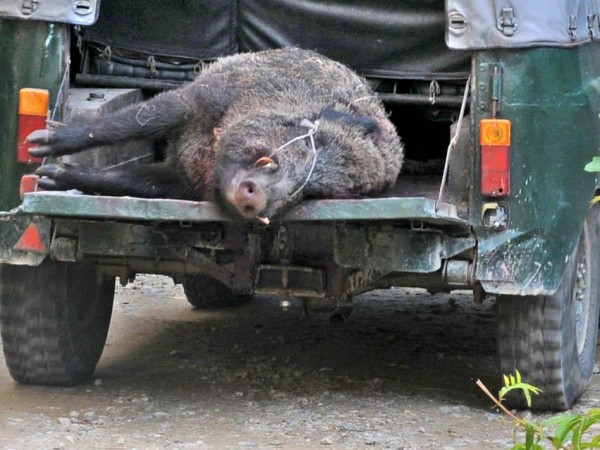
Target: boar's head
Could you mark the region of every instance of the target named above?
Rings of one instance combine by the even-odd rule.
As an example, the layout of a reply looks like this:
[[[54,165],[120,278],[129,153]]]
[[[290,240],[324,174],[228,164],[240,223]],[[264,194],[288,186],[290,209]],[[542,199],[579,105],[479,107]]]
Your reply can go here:
[[[303,198],[303,189],[307,184],[316,160],[316,149],[311,143],[311,122],[285,114],[268,112],[247,117],[232,124],[220,131],[216,169],[218,184],[217,194],[223,205],[233,216],[246,220],[258,219],[264,221],[280,214]]]
[[[230,124],[221,132],[218,142],[216,173],[218,181],[217,195],[227,210],[235,216],[244,219],[258,219],[264,222],[282,213],[307,196],[326,198],[349,198],[378,191],[394,182],[399,172],[402,160],[402,146],[393,126],[387,119],[368,114],[364,115],[327,107],[316,113],[308,113],[302,116],[272,112],[259,113]]]

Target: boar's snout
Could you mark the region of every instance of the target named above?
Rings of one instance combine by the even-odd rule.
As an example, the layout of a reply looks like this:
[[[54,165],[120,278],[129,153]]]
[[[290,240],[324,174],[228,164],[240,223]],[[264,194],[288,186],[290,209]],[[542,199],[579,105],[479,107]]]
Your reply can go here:
[[[239,184],[231,186],[230,190],[227,194],[227,197],[230,203],[237,209],[241,216],[247,219],[254,219],[258,217],[261,212],[265,209],[267,202],[266,196],[261,188],[253,181],[248,179],[240,182]]]

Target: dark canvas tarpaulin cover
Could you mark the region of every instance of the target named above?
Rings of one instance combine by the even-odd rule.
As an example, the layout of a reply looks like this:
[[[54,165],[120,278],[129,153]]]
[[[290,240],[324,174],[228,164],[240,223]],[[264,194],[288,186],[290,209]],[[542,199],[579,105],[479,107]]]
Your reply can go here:
[[[347,64],[365,75],[384,77],[428,78],[444,76],[462,78],[469,69],[469,54],[449,50],[444,42],[445,24],[444,0],[385,1],[381,0],[338,0],[334,1],[280,0],[244,0],[240,9],[240,46],[242,51],[252,51],[269,48],[295,45],[312,49]]]
[[[102,0],[99,22],[83,32],[86,40],[147,55],[186,57],[197,60],[211,59],[228,54],[291,46],[312,49],[344,63],[365,75],[385,78],[464,79],[469,70],[469,56],[467,52],[449,50],[445,43],[445,0],[339,0],[331,1],[309,0],[200,0],[164,2],[157,0]]]
[[[123,49],[148,55],[167,56],[200,60],[212,59],[237,52],[237,34],[234,2],[230,0],[177,0],[173,1],[151,0],[101,0],[100,16],[96,24],[83,30],[85,39],[111,47]]]

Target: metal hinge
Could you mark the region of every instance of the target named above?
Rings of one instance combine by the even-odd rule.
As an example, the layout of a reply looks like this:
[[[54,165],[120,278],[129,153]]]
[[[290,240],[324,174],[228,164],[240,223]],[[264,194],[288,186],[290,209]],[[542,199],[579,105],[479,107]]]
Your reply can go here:
[[[497,112],[501,110],[502,87],[502,68],[499,64],[491,63],[481,63],[478,68],[477,81],[477,96],[478,106],[481,111],[490,111],[493,119],[495,117]]]
[[[514,13],[513,8],[503,8],[499,17],[497,21],[497,27],[504,35],[509,36],[513,36],[518,29],[518,21]]]
[[[34,13],[37,10],[39,1],[35,0],[22,0],[22,4],[21,9],[23,15],[30,15]]]

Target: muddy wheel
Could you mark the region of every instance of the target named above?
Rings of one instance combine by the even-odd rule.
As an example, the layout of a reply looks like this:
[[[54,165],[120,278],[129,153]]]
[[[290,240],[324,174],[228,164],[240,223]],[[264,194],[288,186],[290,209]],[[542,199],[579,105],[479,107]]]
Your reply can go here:
[[[182,283],[185,294],[189,303],[196,308],[203,308],[212,309],[233,307],[249,302],[252,296],[239,295],[232,292],[230,288],[224,285],[210,277],[199,275],[200,276],[189,277],[185,278]]]
[[[27,384],[70,385],[77,384],[91,377],[104,347],[111,316],[114,293],[114,277],[102,277],[95,268],[78,264],[62,263],[46,259],[39,267],[0,265],[0,328],[5,358],[10,374],[16,381]]]
[[[526,382],[544,390],[540,396],[533,396],[533,409],[568,409],[584,391],[592,377],[595,361],[600,303],[600,259],[599,255],[600,245],[600,208],[597,204],[590,211],[574,253],[567,267],[558,291],[553,296],[521,297],[506,296],[498,298],[498,345],[499,367],[501,374],[513,373],[517,368]],[[507,400],[511,407],[525,408],[526,404],[522,395],[517,393]]]

